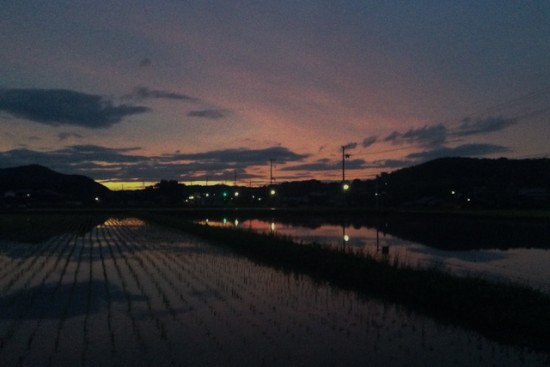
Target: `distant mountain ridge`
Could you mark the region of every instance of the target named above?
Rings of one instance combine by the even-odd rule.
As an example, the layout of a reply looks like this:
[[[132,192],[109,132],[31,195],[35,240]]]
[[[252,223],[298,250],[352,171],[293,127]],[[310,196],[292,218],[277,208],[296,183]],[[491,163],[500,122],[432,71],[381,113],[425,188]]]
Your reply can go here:
[[[109,189],[88,177],[80,175],[72,175],[60,173],[40,165],[27,165],[0,169],[0,196],[17,201],[18,196],[25,196],[34,202],[39,201],[49,202],[54,201],[60,202],[67,201],[78,201],[84,203],[96,201],[95,198],[104,197],[110,193]]]
[[[527,159],[517,160],[501,158],[497,159],[462,158],[440,158],[418,165],[400,169],[389,174],[393,181],[417,182],[427,186],[434,185],[494,185],[501,186],[506,185],[520,187],[550,186],[550,159]]]
[[[166,190],[166,181],[136,192],[113,192],[86,176],[62,174],[40,165],[32,165],[0,169],[0,203],[8,207],[19,206],[27,207],[55,205],[109,205],[205,207],[259,207],[270,205],[285,207],[327,207],[342,206],[385,209],[396,208],[484,208],[488,209],[533,208],[550,209],[550,159],[521,159],[442,158],[379,175],[375,179],[349,181],[349,189],[343,194],[340,181],[324,182],[316,180],[277,183],[276,195],[260,202],[258,198],[265,198],[267,187],[252,187],[240,186],[241,195],[237,198],[227,196],[228,186],[222,185],[210,186],[174,184],[175,190]]]
[[[441,158],[418,165],[405,168],[384,175],[379,179],[387,186],[386,190],[392,201],[396,203],[402,203],[423,198],[434,197],[447,201],[454,198],[473,201],[475,197],[484,201],[481,205],[502,206],[514,205],[517,201],[526,201],[530,198],[534,201],[547,201],[550,197],[550,159],[523,159],[519,160],[502,158],[496,159],[464,158]],[[382,185],[381,190],[386,189]]]

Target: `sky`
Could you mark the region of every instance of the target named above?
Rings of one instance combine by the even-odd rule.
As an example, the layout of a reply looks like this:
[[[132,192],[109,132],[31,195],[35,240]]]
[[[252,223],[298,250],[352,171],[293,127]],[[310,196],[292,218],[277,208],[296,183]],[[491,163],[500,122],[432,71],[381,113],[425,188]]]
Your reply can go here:
[[[518,158],[550,157],[550,1],[468,0],[406,1],[342,0],[266,1],[179,0],[47,1],[3,1],[0,18],[0,168],[39,163],[62,173],[86,175],[115,189],[170,179],[194,184],[232,183],[259,186],[269,183],[271,172],[275,182],[312,179],[341,181],[343,153],[346,179],[371,179],[381,172],[389,172],[441,157]]]

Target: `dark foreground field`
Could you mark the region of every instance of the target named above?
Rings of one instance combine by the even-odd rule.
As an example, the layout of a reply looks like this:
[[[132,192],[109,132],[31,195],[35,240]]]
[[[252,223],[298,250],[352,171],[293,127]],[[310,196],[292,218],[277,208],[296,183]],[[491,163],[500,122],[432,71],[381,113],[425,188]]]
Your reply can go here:
[[[262,237],[233,237],[231,232],[217,232],[218,241],[205,240],[185,232],[169,229],[135,217],[119,217],[87,215],[21,216],[3,218],[0,240],[0,366],[45,366],[106,365],[120,366],[291,365],[321,366],[360,365],[409,366],[442,365],[469,366],[473,365],[526,366],[545,365],[550,357],[533,342],[546,336],[539,331],[519,330],[513,325],[501,328],[520,337],[500,341],[443,319],[427,316],[430,312],[416,312],[409,301],[400,302],[379,294],[374,297],[345,285],[337,275],[331,282],[303,268],[283,266],[286,248],[268,261],[226,246],[240,242],[254,248],[268,247],[278,242],[261,241]],[[161,223],[182,226],[178,218],[155,217]],[[311,264],[310,252],[300,261]]]
[[[197,225],[181,219],[177,216],[157,215],[148,215],[149,219],[220,242],[234,250],[264,264],[288,271],[295,271],[309,275],[320,281],[330,282],[339,286],[399,302],[444,319],[470,326],[487,334],[513,342],[525,342],[545,348],[550,342],[550,313],[545,311],[550,309],[550,295],[527,287],[508,283],[497,283],[477,277],[458,277],[437,269],[411,267],[389,261],[379,261],[368,255],[355,253],[352,249],[331,250],[323,246],[312,245],[298,246],[292,240],[266,234],[260,234],[237,230]]]

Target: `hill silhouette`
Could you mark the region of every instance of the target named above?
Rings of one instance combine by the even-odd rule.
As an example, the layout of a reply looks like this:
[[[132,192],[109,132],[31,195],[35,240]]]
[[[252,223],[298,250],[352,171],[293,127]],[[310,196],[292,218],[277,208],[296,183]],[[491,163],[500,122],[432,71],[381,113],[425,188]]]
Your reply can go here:
[[[344,192],[340,181],[324,182],[316,180],[285,182],[274,185],[255,187],[218,185],[212,186],[186,185],[173,181],[162,180],[157,184],[136,192],[113,192],[86,176],[61,174],[43,166],[33,165],[0,169],[0,201],[7,205],[41,206],[54,205],[97,205],[96,197],[100,198],[100,203],[108,198],[109,205],[133,206],[212,207],[258,207],[267,206],[290,207],[347,207],[389,209],[394,208],[485,208],[489,209],[528,208],[550,208],[550,159],[511,159],[441,158],[418,165],[378,175],[375,179],[363,180],[355,179],[349,183],[349,190]],[[237,189],[241,192],[238,197],[231,193]],[[276,194],[270,195],[272,188]]]
[[[398,170],[388,174],[383,174],[378,178],[381,191],[387,196],[386,201],[398,204],[433,200],[431,202],[444,201],[448,203],[468,203],[475,206],[508,207],[513,206],[545,204],[550,200],[550,159],[530,159],[514,160],[502,158],[498,159],[454,158],[441,158],[418,165]]]
[[[59,173],[40,165],[28,165],[24,166],[0,169],[0,195],[3,195],[3,200],[7,203],[24,204],[28,205],[33,204],[60,204],[70,202],[84,204],[88,204],[97,201],[96,198],[104,198],[110,195],[110,190],[104,186],[85,176],[79,175],[71,175]]]

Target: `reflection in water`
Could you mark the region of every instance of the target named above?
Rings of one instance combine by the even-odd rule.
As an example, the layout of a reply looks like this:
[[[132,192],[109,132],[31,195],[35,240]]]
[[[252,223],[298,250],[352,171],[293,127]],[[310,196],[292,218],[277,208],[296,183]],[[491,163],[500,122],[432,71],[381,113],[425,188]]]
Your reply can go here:
[[[94,281],[79,282],[72,284],[44,284],[25,289],[20,289],[0,297],[0,308],[4,312],[0,314],[1,319],[10,319],[14,317],[27,320],[48,319],[57,319],[68,318],[100,312],[107,306],[107,302],[121,303],[126,301],[127,297],[136,302],[145,301],[143,297],[124,293],[120,288],[113,284],[107,285],[103,282],[92,280]],[[89,292],[97,296],[88,298],[83,297],[71,302],[67,296],[72,295],[85,295]],[[103,291],[106,287],[110,289],[109,296]]]
[[[46,215],[36,214],[0,214],[0,247],[3,240],[29,244],[40,243],[68,232],[82,235],[88,232],[98,225],[106,221],[107,217],[98,215],[76,214],[50,214]]]
[[[210,365],[237,366],[333,366],[337,365],[412,366],[440,365],[469,366],[475,365],[526,366],[542,365],[549,356],[528,349],[497,344],[478,334],[439,322],[395,304],[367,298],[352,292],[315,282],[306,276],[283,272],[257,264],[198,238],[131,219],[123,220],[112,218],[80,237],[60,235],[61,244],[54,240],[36,245],[38,252],[19,261],[5,258],[0,269],[0,366],[31,366],[48,364],[54,366],[97,365],[135,366]],[[349,236],[346,246],[356,246],[360,228],[337,227],[336,237]],[[255,224],[241,220],[226,219],[208,224],[254,228]],[[269,221],[260,223],[264,231],[285,231],[286,225]],[[381,235],[380,249],[389,239]],[[325,236],[331,232],[324,229]]]
[[[129,228],[136,227],[142,227],[146,225],[145,221],[142,220],[138,218],[132,218],[117,218],[117,220],[105,220],[102,225],[95,226],[97,227],[95,228],[110,227],[118,227],[116,228],[123,227]]]
[[[347,247],[380,258],[407,265],[443,268],[459,274],[472,274],[499,280],[509,280],[529,285],[550,292],[550,269],[547,265],[550,261],[550,250],[545,248],[544,227],[533,235],[533,226],[520,228],[530,228],[528,232],[524,233],[525,238],[529,237],[529,246],[514,248],[499,249],[499,245],[491,249],[488,244],[497,240],[494,233],[486,238],[485,232],[479,232],[475,243],[471,227],[465,227],[464,231],[469,231],[468,235],[461,234],[459,237],[467,238],[464,248],[460,248],[454,239],[449,247],[443,242],[438,242],[438,246],[433,247],[434,238],[426,243],[403,238],[389,233],[395,225],[380,221],[376,226],[359,225],[356,221],[353,225],[345,224],[327,224],[322,222],[314,222],[310,217],[306,227],[303,221],[295,223],[291,221],[279,222],[272,220],[250,219],[241,219],[239,223],[241,228],[262,232],[269,232],[292,237],[304,242],[314,242],[335,247]],[[430,233],[413,234],[413,226],[407,226],[407,238],[427,238]],[[234,227],[226,218],[223,222],[210,220],[207,224]],[[442,232],[438,229],[434,235],[442,241],[446,241],[448,237],[442,237]],[[426,225],[418,227],[418,231],[427,231]],[[518,237],[518,228],[515,228],[513,237]],[[534,238],[539,238],[539,242],[535,242]],[[403,233],[401,228],[397,234]]]

